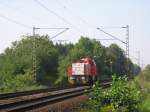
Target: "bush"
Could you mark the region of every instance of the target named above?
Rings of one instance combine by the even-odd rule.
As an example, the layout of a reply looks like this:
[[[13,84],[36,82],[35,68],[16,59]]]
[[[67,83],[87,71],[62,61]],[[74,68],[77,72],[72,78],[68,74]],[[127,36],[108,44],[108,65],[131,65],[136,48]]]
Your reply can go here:
[[[112,104],[115,110],[117,110],[122,107],[126,107],[125,109],[129,112],[138,112],[138,105],[140,102],[140,93],[136,88],[135,86],[130,86],[129,88],[128,82],[128,78],[126,76],[117,78],[116,76],[111,77],[113,78],[113,80],[111,88],[109,92],[111,99],[111,101],[110,101]]]
[[[89,93],[89,97],[88,106],[92,107],[89,109],[93,110],[93,112],[101,111],[104,112],[104,110],[109,112],[138,112],[138,106],[140,103],[141,94],[140,93],[136,88],[135,86],[129,86],[128,84],[128,80],[126,76],[122,77],[118,77],[114,76],[111,78],[113,79],[112,84],[110,88],[111,89],[106,90],[102,90],[96,83],[96,85],[93,89],[91,93]]]
[[[25,75],[20,74],[16,76],[6,77],[8,78],[4,81],[6,82],[3,82],[3,86],[0,86],[0,93],[6,93],[11,92],[24,91],[36,89],[39,89],[45,86],[41,86],[41,85],[36,83],[34,76],[32,75],[28,72],[29,73],[23,74]]]
[[[102,91],[102,88],[98,86],[98,83],[96,83],[96,86],[95,84],[92,90],[88,95],[89,96],[89,100],[87,104],[89,108],[89,110],[94,111],[95,112],[100,110],[104,103],[104,95]]]

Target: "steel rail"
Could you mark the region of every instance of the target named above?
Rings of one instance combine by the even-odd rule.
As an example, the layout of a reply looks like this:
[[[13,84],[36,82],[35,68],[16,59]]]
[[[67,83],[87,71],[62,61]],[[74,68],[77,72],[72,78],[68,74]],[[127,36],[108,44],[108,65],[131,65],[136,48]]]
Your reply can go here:
[[[48,92],[52,92],[53,91],[66,89],[79,87],[81,86],[74,86],[76,87],[70,86],[66,86],[68,87],[59,87],[47,88],[35,90],[26,91],[20,92],[10,93],[0,94],[0,100],[11,98],[25,96],[36,94],[44,93]],[[111,79],[106,79],[104,80],[100,80],[101,83],[102,81],[102,83],[111,81]]]
[[[69,86],[67,87],[59,87],[47,88],[35,90],[25,91],[12,93],[8,93],[0,94],[0,100],[4,99],[17,97],[30,95],[44,93],[53,91],[67,89],[72,88],[76,88],[74,87]]]
[[[28,110],[32,108],[38,107],[44,105],[53,103],[58,102],[63,100],[68,99],[72,97],[78,96],[83,94],[89,91],[86,89],[90,89],[92,87],[84,87],[86,88],[82,88],[78,90],[74,90],[65,92],[57,93],[58,94],[48,95],[43,97],[37,98],[26,100],[21,101],[17,102],[10,103],[6,104],[1,104],[0,107],[0,111],[2,110],[4,111],[11,112],[22,111],[20,112],[27,110]],[[86,90],[88,91],[85,91]]]
[[[38,91],[40,90],[27,91],[27,92],[30,96],[31,94],[35,95],[33,93],[37,94],[40,93],[42,93],[42,91],[46,92],[50,92],[54,92],[53,94],[49,94],[43,95],[39,97],[34,97],[27,99],[23,99],[18,101],[16,100],[15,102],[9,102],[0,104],[0,111],[11,112],[18,112],[22,111],[20,112],[31,110],[38,107],[43,106],[49,105],[54,103],[58,102],[71,98],[82,95],[86,93],[92,91],[91,86],[83,86],[81,87],[67,88],[65,92],[65,89],[62,89],[58,91],[49,91],[51,90],[55,90],[53,89],[48,90],[46,89],[41,89],[40,92]],[[110,86],[111,83],[110,79],[108,82],[108,80],[104,80],[103,83],[100,84],[102,88],[106,88]],[[27,96],[26,92],[18,92],[19,97],[20,95],[23,96],[24,96],[25,93],[25,96]],[[8,95],[1,97],[3,98],[7,98],[5,97],[7,96],[8,99],[10,96],[10,100],[12,94]],[[13,94],[13,99],[14,97],[18,94],[16,94],[14,96]],[[37,93],[35,92],[39,92]],[[17,97],[15,98],[17,99]],[[70,91],[67,91],[68,90]]]

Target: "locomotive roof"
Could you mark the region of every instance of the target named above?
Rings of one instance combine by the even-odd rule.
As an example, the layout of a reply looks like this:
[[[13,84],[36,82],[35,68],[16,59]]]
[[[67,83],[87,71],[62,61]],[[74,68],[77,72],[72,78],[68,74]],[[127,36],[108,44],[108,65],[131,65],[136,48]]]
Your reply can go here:
[[[94,60],[90,58],[84,58],[80,59],[80,61],[86,63],[90,63],[94,62]]]

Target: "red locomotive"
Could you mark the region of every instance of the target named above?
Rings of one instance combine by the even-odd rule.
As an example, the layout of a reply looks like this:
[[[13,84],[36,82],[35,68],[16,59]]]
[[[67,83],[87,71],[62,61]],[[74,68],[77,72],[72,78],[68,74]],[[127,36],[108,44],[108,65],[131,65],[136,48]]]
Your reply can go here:
[[[96,69],[96,64],[94,59],[86,58],[82,58],[84,59],[81,59],[78,61],[74,63],[72,63],[72,64],[68,69],[68,80],[70,84],[88,84],[86,83],[92,84],[96,79],[97,74]]]

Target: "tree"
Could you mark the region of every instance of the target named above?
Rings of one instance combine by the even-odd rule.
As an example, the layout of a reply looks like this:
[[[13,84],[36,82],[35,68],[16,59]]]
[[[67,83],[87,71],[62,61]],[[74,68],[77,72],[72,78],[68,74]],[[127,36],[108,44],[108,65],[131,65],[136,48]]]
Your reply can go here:
[[[67,43],[64,44],[58,43],[57,42],[55,46],[58,50],[58,52],[61,57],[67,56],[68,52],[75,46],[71,43],[65,44]]]
[[[111,60],[109,61],[113,64],[111,65],[112,67],[112,73],[119,74],[119,75],[123,75],[127,73],[127,59],[124,52],[119,46],[115,44],[112,44],[108,47],[107,52],[107,60]]]
[[[11,86],[16,85],[21,85],[21,82],[28,86],[31,85],[38,84],[51,86],[55,83],[61,83],[66,84],[67,80],[67,68],[74,62],[82,58],[94,58],[96,62],[98,79],[101,80],[105,78],[111,78],[111,75],[115,73],[115,74],[122,75],[126,74],[128,70],[128,65],[130,74],[135,74],[139,72],[140,71],[140,67],[133,64],[131,60],[126,58],[124,51],[118,46],[116,44],[112,44],[108,47],[105,47],[99,42],[94,39],[91,39],[87,37],[81,37],[79,41],[75,44],[59,44],[57,43],[54,45],[47,35],[43,36],[36,35],[33,37],[34,36],[29,36],[27,35],[22,37],[24,38],[19,41],[16,41],[12,43],[11,47],[6,49],[4,53],[0,54],[0,88],[2,87],[3,88],[7,87],[12,88]],[[33,55],[36,55],[36,75],[34,78],[33,59]],[[34,40],[36,44],[35,49],[35,54],[33,54]],[[35,82],[29,84],[28,82]],[[25,80],[29,80],[30,81],[25,81]]]
[[[35,37],[29,36],[23,36],[23,38],[22,40],[13,42],[11,48],[7,48],[3,54],[0,58],[1,65],[0,68],[0,75],[6,75],[6,74],[10,76],[25,75],[26,73],[30,73],[30,75],[33,75],[33,51],[33,42],[35,39],[36,45],[36,50],[37,68],[37,72],[36,81],[41,84],[48,85],[52,85],[57,77],[56,75],[58,63],[58,52],[54,45],[52,41],[50,41],[48,36],[42,36],[36,35]]]
[[[86,37],[81,37],[78,43],[75,44],[73,49],[71,49],[67,56],[62,60],[60,60],[58,69],[58,73],[60,77],[59,78],[57,82],[62,82],[60,81],[65,80],[67,83],[66,79],[67,81],[67,69],[71,64],[71,63],[76,61],[82,58],[92,58],[96,57],[95,59],[96,61],[98,73],[98,75],[102,74],[104,61],[105,53],[105,49],[104,49],[105,47],[103,46],[97,41],[93,39],[90,39]]]

